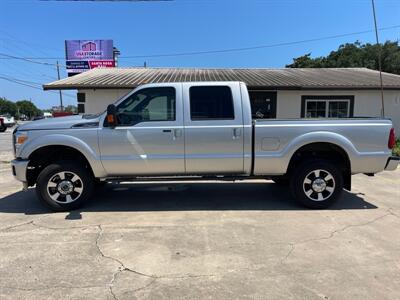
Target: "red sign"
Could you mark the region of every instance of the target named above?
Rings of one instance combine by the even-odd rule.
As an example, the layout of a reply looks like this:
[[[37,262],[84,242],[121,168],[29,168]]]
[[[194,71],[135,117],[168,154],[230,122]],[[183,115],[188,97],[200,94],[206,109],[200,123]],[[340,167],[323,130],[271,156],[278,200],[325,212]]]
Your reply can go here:
[[[90,69],[99,68],[106,68],[115,67],[115,63],[114,60],[91,60],[89,61]]]
[[[70,116],[74,114],[72,112],[60,111],[55,112],[57,111],[53,112],[53,116],[54,118],[59,117]]]

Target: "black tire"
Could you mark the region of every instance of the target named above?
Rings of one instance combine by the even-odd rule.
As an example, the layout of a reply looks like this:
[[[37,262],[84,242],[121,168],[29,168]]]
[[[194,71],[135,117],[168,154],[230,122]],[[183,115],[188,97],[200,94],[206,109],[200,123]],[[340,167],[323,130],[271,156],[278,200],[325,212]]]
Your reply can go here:
[[[6,126],[0,126],[0,132],[5,132],[7,128]]]
[[[280,186],[288,186],[290,183],[289,179],[284,177],[271,177],[271,180],[276,184]]]
[[[90,171],[82,165],[69,161],[65,161],[52,164],[43,169],[39,174],[36,185],[36,192],[39,199],[46,205],[54,211],[67,211],[79,208],[84,202],[90,198],[93,192],[94,184],[94,178]],[[57,174],[63,174],[64,180]],[[55,185],[55,187],[50,187],[47,185]],[[64,192],[63,187],[67,188]],[[53,199],[51,196],[58,199]]]
[[[339,197],[343,189],[343,177],[339,168],[332,162],[324,160],[308,160],[295,168],[292,174],[290,183],[293,196],[303,205],[309,208],[316,209],[322,209],[327,208],[333,204]],[[319,173],[319,177],[315,175]]]

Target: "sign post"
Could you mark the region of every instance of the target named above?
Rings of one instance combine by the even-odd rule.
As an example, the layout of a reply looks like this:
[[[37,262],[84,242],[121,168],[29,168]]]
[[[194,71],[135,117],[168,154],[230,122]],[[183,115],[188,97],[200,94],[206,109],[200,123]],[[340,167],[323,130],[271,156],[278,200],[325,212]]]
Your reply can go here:
[[[60,103],[60,108],[62,112],[63,110],[63,102],[61,88],[59,91]],[[57,70],[58,80],[60,80],[60,77],[59,64],[57,60]]]

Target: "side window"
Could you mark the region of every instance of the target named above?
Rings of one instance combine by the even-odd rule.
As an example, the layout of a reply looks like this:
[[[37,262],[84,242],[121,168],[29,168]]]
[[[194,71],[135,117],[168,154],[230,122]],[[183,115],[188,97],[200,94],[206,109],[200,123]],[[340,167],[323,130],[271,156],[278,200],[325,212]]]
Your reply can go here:
[[[303,95],[301,98],[301,118],[346,118],[353,117],[354,113],[354,103],[355,99],[354,95]]]
[[[140,90],[130,96],[117,106],[117,114],[119,125],[134,125],[141,122],[152,121],[175,121],[176,105],[176,92],[174,88],[170,87],[161,87],[159,88],[148,88]]]
[[[252,116],[253,119],[265,119],[276,118],[277,102],[277,92],[259,91],[249,91],[250,102],[251,106]]]
[[[195,121],[204,120],[229,120],[234,119],[234,107],[231,89],[227,86],[194,86],[189,88],[190,100],[190,108],[191,120]]]
[[[306,100],[305,113],[305,118],[346,118],[350,116],[350,100]]]
[[[319,101],[309,100],[307,101],[306,102],[306,114],[305,114],[307,118],[325,118],[326,116],[326,106],[327,106],[325,101]]]

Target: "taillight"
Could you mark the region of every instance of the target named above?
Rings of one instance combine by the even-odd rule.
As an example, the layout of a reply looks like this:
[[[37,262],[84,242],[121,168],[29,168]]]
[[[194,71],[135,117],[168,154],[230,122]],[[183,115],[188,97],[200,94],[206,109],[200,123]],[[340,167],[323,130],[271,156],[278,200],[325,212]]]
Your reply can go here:
[[[395,136],[395,129],[393,128],[391,128],[388,141],[388,147],[389,149],[393,149],[395,146],[396,141]]]

